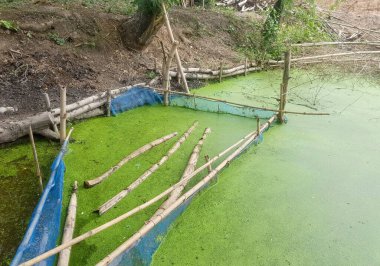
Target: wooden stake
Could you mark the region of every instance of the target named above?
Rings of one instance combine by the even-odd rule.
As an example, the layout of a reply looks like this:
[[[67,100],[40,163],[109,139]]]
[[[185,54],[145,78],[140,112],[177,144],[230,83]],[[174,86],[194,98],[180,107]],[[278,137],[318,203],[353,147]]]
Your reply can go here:
[[[162,157],[160,161],[155,164],[146,171],[137,179],[131,184],[116,195],[105,203],[99,207],[98,211],[99,215],[103,214],[114,206],[130,193],[132,191],[136,188],[152,174],[163,164],[168,160],[170,156],[174,154],[197,126],[198,122],[194,122],[194,123],[171,148],[166,155]]]
[[[170,66],[176,50],[179,43],[176,41],[173,42],[173,43],[167,59],[164,66],[163,75],[163,89],[165,90],[164,95],[164,105],[167,106],[169,105],[169,98],[170,82],[170,78],[169,74]]]
[[[64,244],[62,244],[30,260],[19,265],[20,266],[31,266],[52,256],[69,247],[81,242],[82,241],[124,220],[140,211],[145,209],[154,204],[171,193],[175,189],[191,178],[198,174],[205,169],[211,164],[241,144],[244,145],[244,150],[246,143],[250,144],[257,137],[256,130],[255,130],[244,137],[214,157],[207,163],[203,165],[196,170],[189,176],[183,179],[155,197],[141,205],[138,206],[131,210],[108,222],[85,233],[79,236]],[[262,126],[261,131],[262,133],[275,120],[275,116],[270,119]]]
[[[279,111],[280,109],[278,120],[282,123],[284,122],[284,118],[283,117],[286,103],[288,87],[288,82],[290,78],[289,74],[290,74],[291,54],[289,49],[286,53],[285,51],[284,69],[282,83],[280,87],[280,106]]]
[[[66,120],[67,116],[66,111],[66,87],[63,87],[63,85],[60,89],[60,141],[62,145],[66,137]]]
[[[34,160],[36,165],[36,172],[37,176],[39,179],[39,183],[41,191],[42,193],[43,191],[43,185],[41,173],[40,166],[39,164],[37,152],[34,140],[34,138],[31,124],[29,127],[29,134],[30,140],[32,147]]]
[[[62,244],[66,243],[72,240],[74,232],[75,226],[77,207],[77,187],[78,189],[77,181],[74,182],[73,191],[70,200],[65,224],[62,239]],[[71,246],[70,248],[65,249],[60,252],[58,262],[57,261],[57,266],[68,266],[69,264],[71,250]]]
[[[219,84],[222,80],[223,70],[223,64],[221,61],[219,71]]]
[[[211,129],[210,128],[206,128],[202,136],[199,140],[197,144],[195,146],[191,154],[187,165],[185,169],[181,178],[181,180],[185,178],[194,172],[203,144],[208,135],[211,131]],[[186,182],[185,182],[180,186],[173,190],[168,198],[160,207],[155,213],[152,217],[153,220],[155,216],[159,215],[178,199],[190,179]]]
[[[210,173],[212,172],[212,165],[210,165],[212,164],[208,165],[207,169],[209,174]],[[207,164],[210,160],[209,155],[205,155],[205,160]]]
[[[260,120],[258,116],[257,119],[257,134],[260,134]]]
[[[175,56],[176,58],[178,71],[180,75],[186,92],[189,93],[189,90],[185,75],[183,71],[181,60],[178,51],[178,49],[175,49]],[[173,44],[175,41],[168,16],[164,3],[162,3],[162,9],[164,13],[165,23],[168,30],[170,39]]]
[[[247,76],[248,66],[248,60],[249,59],[245,58],[245,62],[244,75]]]
[[[177,131],[173,133],[155,140],[141,147],[133,152],[123,159],[121,161],[106,172],[102,174],[102,175],[91,180],[84,181],[84,185],[86,188],[90,188],[102,182],[119,169],[125,164],[134,158],[146,152],[156,146],[169,140],[177,135]]]
[[[112,96],[111,91],[109,88],[107,91],[107,117],[110,117],[111,113],[111,104]]]

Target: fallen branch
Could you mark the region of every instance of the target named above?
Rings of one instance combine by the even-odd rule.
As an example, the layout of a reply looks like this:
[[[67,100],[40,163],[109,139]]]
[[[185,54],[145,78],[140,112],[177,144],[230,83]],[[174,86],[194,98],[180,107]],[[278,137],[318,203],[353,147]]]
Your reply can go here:
[[[177,135],[177,131],[173,133],[155,140],[141,147],[135,151],[133,152],[123,159],[117,164],[110,169],[109,170],[98,177],[91,180],[84,181],[84,185],[86,188],[90,188],[102,182],[119,169],[125,164],[134,158],[146,152],[156,146],[169,140]]]
[[[97,266],[101,266],[108,265],[117,257],[126,250],[135,244],[139,239],[145,235],[152,229],[162,220],[175,210],[179,206],[192,196],[202,189],[207,183],[211,180],[222,170],[227,166],[246,148],[259,136],[255,134],[224,160],[214,169],[206,176],[192,188],[179,198],[171,205],[159,215],[158,215],[146,222],[144,226],[136,233],[96,265]],[[275,120],[275,116],[270,119],[261,127],[261,131],[262,131],[269,127],[271,123]]]
[[[75,226],[77,207],[77,181],[74,182],[73,191],[70,200],[65,224],[63,232],[62,240],[62,244],[67,243],[67,242],[72,240],[74,232]],[[59,257],[57,264],[57,266],[68,266],[69,264],[71,250],[71,246],[70,248],[65,249],[60,252]]]
[[[201,150],[204,142],[211,130],[210,128],[206,128],[202,136],[194,148],[190,157],[188,164],[183,173],[181,180],[185,179],[188,176],[194,172],[199,156]],[[191,179],[189,179],[174,190],[173,190],[168,198],[160,207],[152,217],[153,220],[155,216],[159,215],[177,200],[185,187],[190,180]]]
[[[116,218],[83,234],[64,244],[62,244],[24,263],[20,264],[20,266],[31,266],[46,259],[56,254],[65,249],[83,241],[84,240],[91,237],[120,222],[145,209],[154,204],[171,193],[175,189],[190,179],[195,176],[208,167],[214,162],[244,142],[254,140],[257,135],[257,130],[251,132],[241,139],[223,151],[193,172],[192,174],[183,179],[155,197],[148,201],[123,214]],[[275,116],[268,120],[269,125],[274,122]],[[267,128],[265,123],[262,127],[261,133]]]
[[[126,188],[112,198],[108,201],[99,207],[98,211],[99,215],[103,214],[114,206],[136,188],[152,174],[163,164],[169,159],[169,157],[175,153],[184,141],[185,141],[195,128],[199,122],[195,122],[182,136],[173,146],[164,157],[162,157],[160,161],[151,167],[142,175]]]

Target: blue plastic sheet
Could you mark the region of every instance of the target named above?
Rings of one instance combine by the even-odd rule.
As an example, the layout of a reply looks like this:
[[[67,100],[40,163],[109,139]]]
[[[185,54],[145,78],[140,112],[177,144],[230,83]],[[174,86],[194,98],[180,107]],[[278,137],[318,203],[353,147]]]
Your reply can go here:
[[[15,266],[21,263],[31,259],[55,247],[59,237],[62,202],[63,185],[63,181],[65,169],[65,165],[63,159],[66,149],[68,143],[65,141],[60,152],[51,166],[51,174],[48,182],[33,213],[26,232],[23,239],[16,252],[16,254],[11,263],[11,266]],[[54,265],[55,255],[35,265],[47,266]]]

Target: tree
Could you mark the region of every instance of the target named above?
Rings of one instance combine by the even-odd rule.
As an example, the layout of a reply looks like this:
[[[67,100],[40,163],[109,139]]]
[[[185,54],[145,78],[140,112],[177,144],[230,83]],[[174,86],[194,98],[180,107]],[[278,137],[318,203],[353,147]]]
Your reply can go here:
[[[158,31],[164,23],[164,16],[162,8],[162,3],[171,4],[175,0],[135,0],[135,4],[137,5],[137,12],[131,17],[122,22],[118,29],[120,35],[124,45],[128,48],[134,50],[143,50],[152,42],[153,38]]]
[[[270,49],[272,45],[277,39],[277,35],[281,22],[282,17],[285,9],[285,5],[287,4],[291,4],[293,0],[277,0],[270,12],[264,24],[263,31],[262,30],[264,50],[270,50]]]

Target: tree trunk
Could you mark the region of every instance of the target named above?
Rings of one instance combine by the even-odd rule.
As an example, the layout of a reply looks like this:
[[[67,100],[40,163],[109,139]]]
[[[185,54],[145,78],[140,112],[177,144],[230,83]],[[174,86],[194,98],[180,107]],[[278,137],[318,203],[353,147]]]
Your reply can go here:
[[[155,13],[138,11],[137,13],[130,18],[126,20],[119,26],[118,30],[121,37],[123,43],[126,48],[133,50],[142,51],[152,42],[153,38],[158,31],[164,23],[164,17],[162,12]]]

